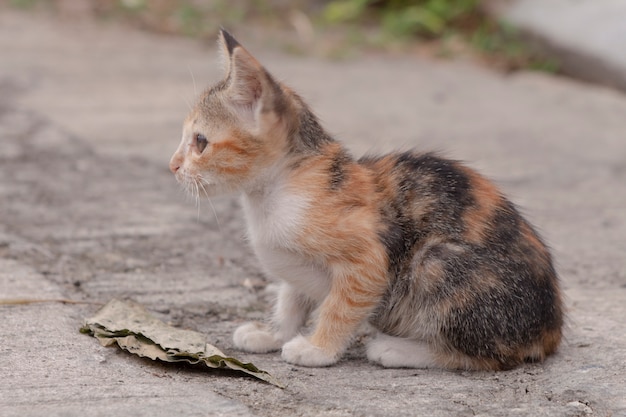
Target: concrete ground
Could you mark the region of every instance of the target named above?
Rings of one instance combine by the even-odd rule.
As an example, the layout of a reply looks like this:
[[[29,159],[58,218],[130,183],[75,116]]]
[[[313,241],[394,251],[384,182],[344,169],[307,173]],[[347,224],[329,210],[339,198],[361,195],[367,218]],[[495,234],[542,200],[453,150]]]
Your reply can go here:
[[[183,416],[626,416],[626,97],[618,92],[547,75],[521,72],[507,77],[462,62],[438,62],[414,56],[368,56],[341,63],[281,54],[257,41],[247,32],[239,36],[278,78],[287,82],[309,100],[329,128],[357,154],[411,147],[442,150],[452,157],[465,160],[498,182],[536,225],[553,248],[569,310],[566,339],[558,353],[544,362],[501,373],[382,369],[367,362],[359,340],[338,365],[320,370],[285,365],[276,354],[254,355],[235,351],[229,336],[240,322],[264,317],[270,290],[243,238],[245,225],[235,196],[194,203],[184,196],[166,166],[178,142],[181,122],[194,91],[221,77],[213,44],[140,33],[112,25],[70,22],[0,11],[0,300],[71,299],[87,304],[40,303],[0,305],[0,416],[79,416],[88,415]],[[115,349],[100,347],[94,339],[77,333],[84,319],[112,297],[133,298],[171,324],[204,332],[216,346],[273,373],[288,385],[285,390],[227,372],[209,373],[142,360]]]

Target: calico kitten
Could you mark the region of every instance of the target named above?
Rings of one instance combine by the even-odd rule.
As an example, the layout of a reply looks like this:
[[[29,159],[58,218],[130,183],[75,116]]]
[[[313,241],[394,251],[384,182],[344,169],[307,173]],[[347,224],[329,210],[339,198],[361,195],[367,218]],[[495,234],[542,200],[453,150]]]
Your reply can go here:
[[[242,193],[251,244],[267,275],[282,281],[271,324],[247,323],[234,332],[235,346],[250,353],[281,350],[284,361],[305,366],[328,366],[338,361],[360,325],[367,321],[379,332],[367,345],[367,358],[386,367],[437,367],[454,369],[505,370],[527,361],[539,361],[556,350],[562,337],[563,310],[558,281],[548,250],[531,226],[492,183],[462,164],[429,153],[407,152],[355,159],[321,127],[317,118],[297,94],[275,80],[257,60],[229,34],[222,30],[219,40],[226,66],[226,78],[205,92],[184,122],[182,140],[169,165],[179,182],[206,195],[237,191]],[[315,321],[309,335],[300,334],[309,316]]]

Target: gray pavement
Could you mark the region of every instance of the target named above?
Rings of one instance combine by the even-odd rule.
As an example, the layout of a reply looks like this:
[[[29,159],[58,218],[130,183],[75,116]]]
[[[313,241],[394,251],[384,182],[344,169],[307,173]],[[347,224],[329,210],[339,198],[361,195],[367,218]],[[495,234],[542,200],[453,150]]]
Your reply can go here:
[[[556,57],[565,73],[595,83],[614,87],[626,91],[626,3],[622,0],[491,0],[493,12],[500,18],[508,22],[530,38],[538,48],[551,57]]]
[[[123,413],[141,416],[511,416],[626,416],[626,97],[618,92],[541,74],[521,73],[506,77],[460,62],[435,62],[417,57],[364,57],[343,63],[284,55],[268,48],[248,30],[234,31],[274,74],[307,97],[327,125],[355,154],[411,147],[442,150],[452,157],[465,160],[495,180],[522,207],[553,247],[569,311],[566,339],[559,353],[543,364],[529,365],[503,373],[383,369],[367,363],[360,340],[337,366],[324,369],[299,368],[283,363],[277,355],[253,355],[235,351],[229,336],[240,322],[262,318],[272,291],[245,242],[243,220],[235,197],[217,198],[198,207],[183,195],[166,167],[170,155],[177,146],[181,122],[195,91],[220,76],[213,44],[137,33],[114,25],[68,22],[0,11],[0,299],[73,299],[87,304],[48,303],[0,305],[0,416],[96,416]],[[284,390],[227,372],[207,373],[142,360],[114,349],[100,347],[95,340],[77,332],[84,319],[112,297],[134,298],[171,324],[208,333],[209,340],[224,350],[267,369],[288,385]]]

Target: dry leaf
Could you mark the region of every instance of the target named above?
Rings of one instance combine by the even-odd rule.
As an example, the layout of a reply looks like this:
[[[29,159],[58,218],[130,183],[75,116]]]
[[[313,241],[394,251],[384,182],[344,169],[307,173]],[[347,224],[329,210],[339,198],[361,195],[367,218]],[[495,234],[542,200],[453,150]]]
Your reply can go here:
[[[123,349],[139,356],[166,362],[187,362],[193,364],[204,364],[210,368],[227,368],[243,372],[282,388],[282,384],[265,371],[259,369],[251,363],[244,363],[232,357],[228,357],[216,347],[206,342],[206,336],[196,331],[178,329],[167,325],[154,317],[141,305],[131,301],[124,301],[114,299],[102,307],[94,317],[87,319],[86,323],[81,332],[90,334],[97,338],[104,347],[116,344]]]

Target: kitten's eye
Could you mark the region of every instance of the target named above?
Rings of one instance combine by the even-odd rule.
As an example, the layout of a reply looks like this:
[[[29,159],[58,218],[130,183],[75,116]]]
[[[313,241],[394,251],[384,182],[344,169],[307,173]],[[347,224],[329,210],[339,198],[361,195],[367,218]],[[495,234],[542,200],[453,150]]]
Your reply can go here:
[[[199,152],[202,153],[208,144],[208,142],[207,138],[203,135],[199,133],[198,133],[196,134],[195,135],[195,140],[196,146]]]

